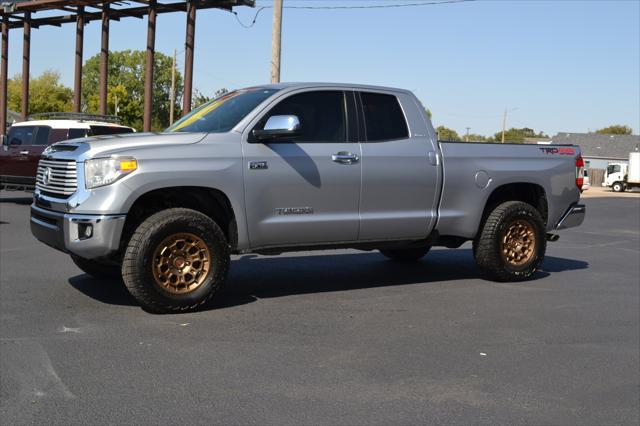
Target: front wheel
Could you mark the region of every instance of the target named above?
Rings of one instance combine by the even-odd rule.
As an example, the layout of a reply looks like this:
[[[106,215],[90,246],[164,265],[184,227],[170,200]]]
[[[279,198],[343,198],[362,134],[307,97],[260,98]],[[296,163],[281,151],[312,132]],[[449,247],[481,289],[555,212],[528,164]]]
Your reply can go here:
[[[400,249],[379,249],[380,253],[391,260],[405,262],[417,261],[426,255],[429,251],[431,247],[427,246],[425,247],[408,248]]]
[[[485,276],[492,280],[506,282],[522,281],[533,275],[543,262],[546,249],[545,227],[544,222],[538,210],[526,203],[515,201],[509,201],[499,205],[488,216],[479,234],[473,242],[475,258],[477,264]]]
[[[615,182],[612,186],[612,190],[615,192],[623,192],[624,190],[624,184],[621,182]]]
[[[210,300],[225,280],[230,262],[230,250],[224,234],[217,224],[209,217],[194,210],[182,208],[171,208],[152,215],[139,225],[129,242],[125,251],[122,269],[124,282],[132,296],[148,311],[160,313],[178,312],[196,309]]]

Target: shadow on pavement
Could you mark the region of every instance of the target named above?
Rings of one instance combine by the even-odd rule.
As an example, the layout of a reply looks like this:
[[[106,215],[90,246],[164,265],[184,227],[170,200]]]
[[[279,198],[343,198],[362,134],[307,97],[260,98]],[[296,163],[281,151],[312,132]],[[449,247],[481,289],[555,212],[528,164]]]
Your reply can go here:
[[[445,282],[481,278],[470,249],[434,250],[421,261],[413,263],[391,262],[377,252],[303,256],[261,257],[247,255],[232,261],[231,271],[225,286],[206,309],[218,309],[246,304],[260,299],[293,295],[354,290],[359,289],[415,284],[428,285],[435,282]],[[131,306],[136,304],[121,281],[100,281],[85,275],[79,275],[68,280],[72,286],[86,295],[104,303]],[[534,276],[533,281],[547,276],[551,273],[588,268],[588,263],[583,261],[546,256],[542,270]]]
[[[0,203],[13,203],[23,205],[29,205],[32,203],[33,199],[32,197],[3,197],[1,198],[0,199]]]

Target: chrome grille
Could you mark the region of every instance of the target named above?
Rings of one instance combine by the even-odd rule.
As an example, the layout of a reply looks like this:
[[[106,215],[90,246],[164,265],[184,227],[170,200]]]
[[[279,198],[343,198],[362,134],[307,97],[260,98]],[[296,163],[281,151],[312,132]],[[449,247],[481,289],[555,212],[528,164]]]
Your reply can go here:
[[[36,180],[36,187],[46,195],[61,196],[65,198],[73,194],[77,188],[77,177],[76,164],[75,160],[41,159],[38,165]]]

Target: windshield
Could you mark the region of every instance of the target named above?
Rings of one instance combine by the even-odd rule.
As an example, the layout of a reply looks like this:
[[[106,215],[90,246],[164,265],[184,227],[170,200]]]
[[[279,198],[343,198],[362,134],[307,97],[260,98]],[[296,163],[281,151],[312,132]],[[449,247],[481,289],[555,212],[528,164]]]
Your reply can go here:
[[[168,128],[166,131],[171,132],[204,132],[221,133],[230,131],[236,125],[259,104],[277,91],[277,89],[253,88],[234,91],[226,94],[221,97],[206,103],[191,112]]]

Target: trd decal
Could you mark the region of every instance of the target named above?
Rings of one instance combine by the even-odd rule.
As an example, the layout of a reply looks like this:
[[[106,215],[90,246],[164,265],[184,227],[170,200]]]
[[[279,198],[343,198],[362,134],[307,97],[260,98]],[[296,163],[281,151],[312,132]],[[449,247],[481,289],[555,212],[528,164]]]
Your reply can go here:
[[[541,147],[539,149],[547,154],[571,155],[575,155],[575,149],[571,148],[561,147]]]

